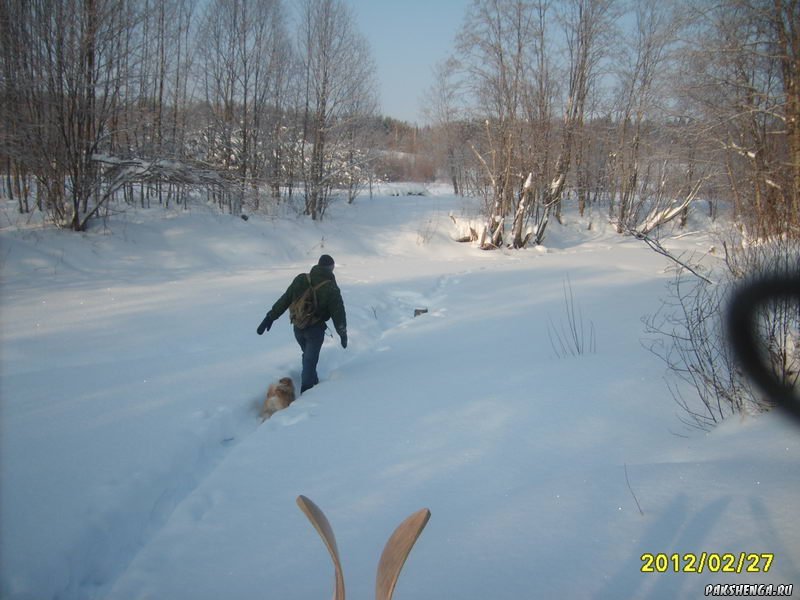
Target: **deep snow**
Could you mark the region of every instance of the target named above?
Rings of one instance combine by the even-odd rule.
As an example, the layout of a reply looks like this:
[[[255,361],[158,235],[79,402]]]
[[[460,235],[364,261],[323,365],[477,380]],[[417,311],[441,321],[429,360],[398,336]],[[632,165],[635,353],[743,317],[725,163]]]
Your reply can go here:
[[[731,419],[709,434],[683,429],[664,380],[664,364],[642,347],[642,316],[658,309],[671,265],[642,244],[572,218],[563,226],[551,223],[545,248],[489,252],[451,241],[450,211],[461,221],[475,210],[471,203],[445,194],[394,198],[387,195],[333,206],[321,224],[294,217],[240,219],[195,207],[190,211],[134,211],[113,217],[106,227],[80,236],[18,221],[0,229],[0,337],[1,365],[0,592],[3,598],[192,598],[322,598],[332,594],[333,572],[326,549],[293,500],[303,493],[324,509],[336,532],[349,598],[372,598],[378,557],[394,526],[418,508],[429,507],[433,514],[402,573],[395,598],[697,598],[712,583],[800,583],[800,530],[797,519],[800,432],[776,414]],[[269,382],[289,373],[298,381],[299,355],[286,314],[261,338],[254,329],[294,275],[309,268],[322,252],[334,255],[347,310],[350,344],[347,350],[327,338],[320,363],[321,384],[260,427],[255,411]],[[770,573],[642,573],[642,553],[774,553]],[[564,286],[567,278],[586,325],[594,324],[597,352],[559,359],[547,330],[565,321]],[[677,250],[708,251],[706,234],[664,241]],[[430,311],[413,319],[415,307]]]

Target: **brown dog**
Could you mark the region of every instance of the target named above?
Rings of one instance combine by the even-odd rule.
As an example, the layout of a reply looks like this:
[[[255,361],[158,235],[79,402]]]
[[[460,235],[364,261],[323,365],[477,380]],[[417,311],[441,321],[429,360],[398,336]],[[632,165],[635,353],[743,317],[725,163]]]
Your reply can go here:
[[[262,422],[269,418],[277,411],[287,408],[295,399],[295,391],[292,379],[287,377],[279,379],[278,384],[271,384],[268,389],[267,394],[261,412]]]

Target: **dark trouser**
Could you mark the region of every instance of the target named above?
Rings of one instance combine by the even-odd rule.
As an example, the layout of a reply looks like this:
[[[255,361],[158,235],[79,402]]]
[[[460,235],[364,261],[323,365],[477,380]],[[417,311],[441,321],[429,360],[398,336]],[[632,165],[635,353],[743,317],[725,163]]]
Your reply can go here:
[[[295,327],[294,332],[295,337],[302,351],[301,394],[315,385],[320,382],[319,381],[316,369],[326,330],[326,326],[324,322],[320,322],[301,330]]]

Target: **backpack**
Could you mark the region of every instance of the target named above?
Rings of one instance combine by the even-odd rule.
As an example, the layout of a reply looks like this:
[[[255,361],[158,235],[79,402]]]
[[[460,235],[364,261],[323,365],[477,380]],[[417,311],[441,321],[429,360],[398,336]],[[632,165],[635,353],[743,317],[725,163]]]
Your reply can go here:
[[[290,322],[299,329],[304,329],[320,320],[316,313],[318,306],[316,291],[329,282],[331,280],[325,280],[314,287],[311,284],[310,275],[306,273],[306,278],[308,282],[308,286],[304,292],[295,300],[291,303],[289,308],[290,316]]]

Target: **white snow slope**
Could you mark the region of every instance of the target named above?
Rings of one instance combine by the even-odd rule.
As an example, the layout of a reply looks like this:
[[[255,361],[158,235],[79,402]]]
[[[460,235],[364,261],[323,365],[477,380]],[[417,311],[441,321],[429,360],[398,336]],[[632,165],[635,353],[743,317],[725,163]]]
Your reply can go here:
[[[322,542],[294,502],[303,493],[324,509],[336,532],[349,598],[373,598],[375,571],[383,545],[401,519],[426,506],[433,514],[402,572],[395,599],[701,598],[708,584],[800,584],[800,432],[776,414],[730,419],[708,434],[683,428],[664,380],[665,365],[642,346],[642,316],[657,310],[671,276],[668,262],[639,243],[604,230],[584,231],[585,223],[551,224],[546,249],[486,252],[451,241],[450,210],[459,215],[468,202],[443,194],[424,197],[381,197],[333,206],[321,224],[298,218],[242,220],[195,208],[188,212],[136,211],[114,217],[106,228],[82,235],[16,223],[0,230],[1,300],[0,596],[11,599],[311,599],[331,596],[334,571]],[[322,252],[333,255],[347,310],[350,344],[344,351],[335,337],[326,339],[320,363],[321,384],[261,426],[255,412],[268,383],[289,374],[299,383],[299,353],[286,314],[261,338],[254,329],[294,275],[308,269]],[[564,287],[568,278],[585,326],[595,325],[596,353],[559,358],[549,340],[548,326],[566,324]],[[719,572],[687,573],[690,554],[711,556],[746,553],[775,555],[753,561],[762,572]],[[676,555],[680,572],[642,573],[644,553]],[[666,242],[676,248],[706,250],[703,234]],[[430,311],[413,319],[415,307]]]

